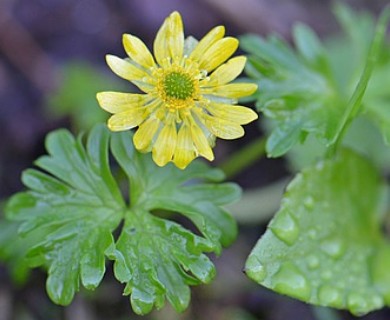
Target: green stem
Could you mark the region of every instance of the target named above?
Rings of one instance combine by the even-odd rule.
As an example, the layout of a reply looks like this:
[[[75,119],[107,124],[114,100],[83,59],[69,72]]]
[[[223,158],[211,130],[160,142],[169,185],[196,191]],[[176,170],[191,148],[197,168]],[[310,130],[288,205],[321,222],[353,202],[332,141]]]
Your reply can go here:
[[[383,11],[378,21],[374,36],[367,58],[367,62],[359,81],[355,89],[351,98],[348,103],[347,108],[339,125],[339,127],[334,139],[329,149],[328,155],[332,156],[336,151],[343,138],[345,132],[352,120],[359,112],[362,104],[362,100],[368,84],[370,77],[379,57],[384,39],[387,25],[390,18],[390,6],[387,6]]]
[[[224,162],[219,166],[225,173],[227,178],[231,178],[235,176],[253,163],[261,158],[265,155],[265,151],[266,139],[265,137],[260,137],[236,152]]]

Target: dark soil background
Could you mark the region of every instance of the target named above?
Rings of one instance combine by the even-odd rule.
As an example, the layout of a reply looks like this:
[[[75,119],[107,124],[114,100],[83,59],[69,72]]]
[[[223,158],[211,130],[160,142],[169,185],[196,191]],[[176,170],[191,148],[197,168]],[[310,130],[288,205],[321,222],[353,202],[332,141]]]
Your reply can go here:
[[[0,200],[4,199],[23,188],[20,179],[21,172],[32,165],[33,160],[45,152],[43,145],[45,135],[50,131],[60,127],[71,127],[71,118],[49,116],[45,106],[48,96],[56,92],[64,80],[60,75],[61,67],[71,61],[84,61],[103,73],[110,73],[103,56],[108,53],[124,56],[121,39],[123,33],[132,33],[141,38],[151,47],[155,33],[166,16],[174,10],[180,11],[183,17],[186,35],[190,34],[200,38],[215,25],[224,24],[229,35],[237,36],[246,33],[255,33],[263,35],[275,32],[290,40],[291,27],[295,21],[302,21],[308,24],[322,36],[336,32],[338,27],[331,12],[331,1],[323,0],[108,0],[0,0]],[[317,309],[295,300],[278,295],[253,283],[242,274],[243,264],[252,247],[265,229],[265,225],[240,226],[240,235],[235,244],[223,252],[222,256],[215,259],[218,275],[212,285],[194,288],[192,301],[188,311],[178,316],[169,306],[148,316],[143,319],[182,319],[249,320],[253,319],[276,320],[315,320],[356,319],[348,313],[342,312],[327,315],[326,310]],[[17,287],[11,282],[7,268],[0,264],[0,320],[40,320],[63,319],[71,320],[142,319],[132,313],[127,297],[122,296],[123,287],[113,279],[110,264],[102,285],[94,293],[83,291],[78,294],[73,303],[66,308],[54,305],[48,298],[45,291],[45,273],[34,271],[25,286]],[[287,173],[282,160],[265,160],[260,161],[234,179],[245,189],[266,185]],[[261,133],[255,123],[246,127],[246,136],[238,141],[218,141],[216,149],[217,163]],[[378,13],[389,0],[350,0],[351,6]],[[390,310],[382,310],[360,318],[366,320],[390,320]]]

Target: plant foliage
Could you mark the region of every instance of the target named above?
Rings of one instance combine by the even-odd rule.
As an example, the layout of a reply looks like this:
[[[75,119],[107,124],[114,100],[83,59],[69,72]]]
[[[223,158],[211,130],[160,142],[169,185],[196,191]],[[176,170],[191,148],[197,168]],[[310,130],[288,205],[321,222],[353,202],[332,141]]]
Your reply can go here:
[[[363,314],[390,304],[390,282],[386,271],[390,266],[390,244],[381,233],[381,219],[383,214],[386,191],[385,185],[377,170],[370,162],[351,151],[343,150],[335,159],[319,162],[315,166],[305,169],[294,178],[287,188],[280,209],[270,224],[267,231],[254,248],[246,263],[246,271],[249,277],[278,292],[298,298],[310,303],[347,309],[356,314]]]
[[[297,144],[305,141],[308,135],[312,135],[326,148],[336,143],[351,120],[357,116],[371,76],[373,80],[369,86],[366,103],[370,118],[375,118],[379,108],[382,113],[387,109],[379,107],[385,103],[383,79],[389,79],[379,67],[373,75],[373,68],[380,61],[387,70],[390,59],[388,55],[386,60],[383,41],[388,15],[388,10],[384,12],[376,29],[374,27],[374,20],[365,14],[358,14],[339,4],[335,10],[346,35],[323,44],[310,28],[302,24],[295,25],[292,33],[296,51],[276,35],[266,39],[253,35],[248,35],[241,38],[242,47],[251,54],[247,72],[259,84],[256,106],[272,122],[270,135],[267,142],[267,152],[270,157],[282,156]],[[354,23],[355,19],[362,20],[366,30],[361,30],[360,24]],[[375,103],[374,99],[380,100],[382,104]],[[351,49],[354,53],[353,58],[350,57]]]
[[[272,157],[288,154],[295,168],[301,170],[289,185],[283,197],[281,207],[271,221],[265,234],[258,242],[246,261],[246,273],[253,280],[280,293],[294,297],[309,303],[350,310],[354,314],[360,315],[390,304],[390,285],[387,271],[390,266],[390,244],[382,234],[381,225],[387,206],[388,187],[379,170],[388,170],[389,151],[383,142],[388,143],[388,113],[390,101],[388,94],[390,57],[387,51],[390,45],[384,43],[386,27],[390,17],[390,7],[385,9],[379,19],[376,28],[373,18],[365,13],[357,13],[342,5],[337,5],[334,10],[346,34],[322,43],[308,26],[298,25],[293,30],[295,50],[277,36],[265,40],[256,36],[246,36],[242,38],[244,48],[252,54],[248,71],[262,89],[257,94],[257,106],[271,122],[267,126],[270,132],[266,147],[268,155]],[[378,132],[382,133],[382,142],[378,139]]]
[[[162,308],[166,297],[177,311],[182,311],[187,307],[190,297],[189,285],[211,282],[215,272],[214,265],[204,253],[211,252],[219,254],[222,246],[228,246],[236,237],[236,225],[230,214],[221,207],[238,198],[240,192],[236,184],[218,183],[224,176],[218,169],[211,169],[201,162],[196,162],[183,172],[170,165],[163,168],[156,167],[149,156],[136,152],[132,145],[132,137],[130,133],[111,134],[104,126],[98,125],[92,130],[84,147],[82,136],[76,139],[65,129],[50,133],[45,144],[49,155],[37,159],[36,164],[41,170],[29,169],[24,172],[22,179],[28,190],[12,196],[6,208],[7,217],[20,223],[19,232],[24,238],[19,241],[28,241],[27,261],[30,267],[42,266],[48,269],[47,290],[53,302],[64,305],[69,304],[81,285],[88,289],[95,289],[101,281],[106,271],[107,258],[114,261],[114,273],[119,282],[126,284],[124,294],[131,295],[131,304],[137,314],[149,313],[153,307]],[[123,196],[109,165],[109,145],[113,156],[129,180],[129,196]],[[193,232],[179,223],[163,217],[167,212],[176,213],[189,219],[200,233]],[[119,238],[114,237],[118,230]]]

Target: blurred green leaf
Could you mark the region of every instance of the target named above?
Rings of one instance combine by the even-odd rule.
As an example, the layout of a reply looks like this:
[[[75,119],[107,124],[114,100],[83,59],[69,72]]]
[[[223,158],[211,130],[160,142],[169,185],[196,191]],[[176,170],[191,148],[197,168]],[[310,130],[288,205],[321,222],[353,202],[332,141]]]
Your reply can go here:
[[[220,207],[240,197],[240,190],[236,185],[215,183],[223,179],[223,173],[196,161],[183,172],[172,165],[161,168],[156,166],[149,155],[139,153],[132,147],[132,137],[130,133],[111,134],[104,126],[95,126],[88,137],[85,148],[81,136],[76,140],[68,131],[62,130],[49,134],[46,145],[49,155],[39,158],[35,163],[46,172],[30,169],[24,172],[23,181],[29,190],[14,195],[10,200],[6,209],[7,216],[20,225],[19,230],[22,237],[18,239],[25,248],[29,248],[27,255],[30,266],[45,266],[48,270],[47,291],[53,302],[65,305],[70,303],[81,284],[88,289],[94,289],[99,285],[105,272],[106,256],[113,260],[116,279],[125,284],[124,294],[131,295],[131,302],[135,312],[141,314],[149,313],[153,307],[162,308],[166,297],[177,311],[182,311],[187,307],[190,297],[189,285],[211,282],[215,273],[214,266],[204,252],[220,253],[221,247],[231,244],[236,236],[236,224],[228,212]],[[129,178],[129,205],[126,204],[110,169],[108,149],[111,140],[112,155]],[[186,227],[174,221],[165,219],[154,213],[162,210],[180,214],[189,220],[182,221],[186,226],[190,220],[197,229],[196,233],[191,232],[192,224]],[[113,234],[120,227],[119,239],[115,240]],[[31,237],[36,233],[40,235],[39,240]]]
[[[390,149],[385,145],[381,134],[378,128],[367,117],[362,115],[355,119],[347,131],[343,140],[342,145],[354,150],[370,159],[375,166],[385,173],[390,172]],[[306,167],[314,164],[325,156],[326,151],[326,147],[320,144],[312,137],[308,137],[303,144],[296,145],[286,154],[291,171],[296,172],[301,170]]]
[[[388,272],[390,265],[390,245],[381,232],[380,221],[385,209],[387,190],[375,167],[366,159],[350,151],[344,150],[334,160],[321,161],[312,167],[302,170],[288,186],[280,209],[270,224],[265,234],[255,246],[246,263],[246,273],[253,280],[280,293],[288,295],[313,304],[345,309],[360,315],[390,304],[390,279]]]
[[[343,36],[322,43],[310,28],[302,24],[294,26],[293,35],[296,50],[292,49],[287,43],[275,36],[266,39],[251,35],[242,37],[241,45],[250,55],[247,73],[259,84],[259,90],[256,96],[258,109],[264,113],[271,125],[266,126],[271,129],[266,148],[269,156],[274,157],[282,156],[297,144],[302,143],[311,135],[326,147],[333,145],[337,146],[350,123],[361,111],[361,104],[374,67],[380,59],[390,58],[390,54],[383,54],[382,44],[390,10],[384,10],[379,20],[371,47],[368,51],[374,32],[374,18],[366,13],[357,13],[343,4],[336,4],[335,9],[336,15],[345,32]],[[383,88],[381,94],[375,94],[379,88],[370,90],[375,97],[366,99],[371,118],[383,128],[383,133],[386,139],[390,136],[387,109],[388,95]],[[387,88],[388,76],[382,76],[382,82],[377,81],[378,87]],[[356,19],[363,22],[356,25]],[[351,59],[351,51],[355,52]],[[389,75],[384,71],[381,75]]]
[[[67,63],[62,67],[61,74],[60,84],[57,90],[47,97],[46,102],[47,111],[50,116],[55,118],[64,117],[69,117],[73,126],[79,131],[91,129],[97,123],[104,123],[107,119],[107,113],[102,110],[98,104],[96,98],[97,92],[108,90],[120,91],[125,90],[123,83],[107,74],[101,72],[91,65],[83,61]]]
[[[364,101],[365,108],[367,115],[380,129],[382,133],[384,140],[388,146],[390,143],[390,92],[388,88],[390,87],[390,56],[388,60],[385,64],[380,65],[375,71],[372,80],[370,81]],[[387,50],[390,49],[389,45]]]
[[[358,114],[361,109],[361,106],[363,98],[374,68],[378,61],[381,53],[383,49],[383,45],[387,27],[390,17],[390,6],[385,8],[379,18],[375,31],[375,33],[364,64],[364,69],[361,75],[354,91],[349,101],[345,111],[340,121],[334,138],[332,144],[337,145],[343,136],[349,124]]]
[[[309,132],[313,134],[325,143],[329,142],[333,139],[338,122],[343,110],[342,106],[345,102],[345,98],[339,96],[330,76],[328,62],[324,51],[313,31],[302,25],[298,25],[295,29],[295,40],[299,49],[297,53],[292,50],[286,42],[275,36],[269,38],[265,40],[257,36],[248,35],[241,38],[242,48],[251,54],[248,70],[256,69],[257,73],[249,72],[259,84],[259,90],[257,96],[257,108],[273,121],[272,131],[267,142],[267,152],[270,157],[277,157],[283,155],[292,147],[299,142],[304,140]]]
[[[312,29],[305,25],[301,23],[296,23],[293,28],[293,34],[294,42],[296,46],[296,50],[300,53],[300,55],[312,68],[317,69],[325,74],[328,70],[326,52],[320,40]]]
[[[28,276],[29,272],[29,267],[27,262],[25,258],[26,253],[30,247],[24,242],[25,241],[20,239],[17,233],[20,223],[1,219],[0,222],[0,260],[6,263],[9,268],[12,279],[18,284],[23,284],[26,280]]]
[[[358,11],[348,6],[344,3],[336,2],[333,9],[335,15],[342,32],[338,34],[328,36],[323,40],[324,46],[327,50],[327,54],[332,75],[333,75],[336,85],[340,92],[344,92],[350,97],[355,88],[363,71],[368,52],[375,30],[375,19],[371,13],[364,11]]]

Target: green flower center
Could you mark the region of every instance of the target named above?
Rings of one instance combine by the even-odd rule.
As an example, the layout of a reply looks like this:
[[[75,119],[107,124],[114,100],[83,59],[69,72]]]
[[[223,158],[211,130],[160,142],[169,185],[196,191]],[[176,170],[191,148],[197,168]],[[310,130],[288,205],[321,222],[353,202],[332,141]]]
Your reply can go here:
[[[163,86],[165,93],[167,97],[176,99],[185,100],[189,98],[193,95],[195,90],[193,82],[189,75],[178,72],[171,72],[165,76],[163,82]]]

